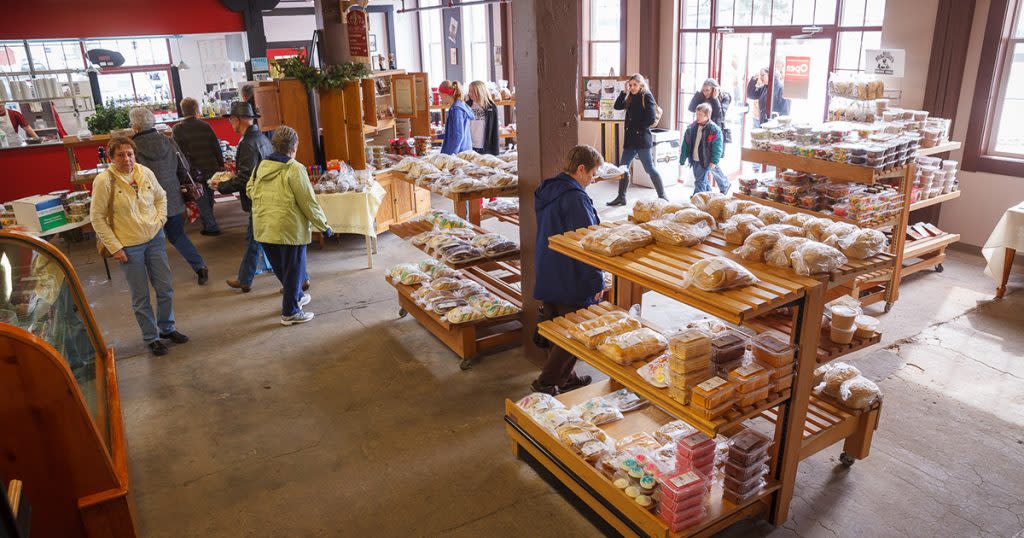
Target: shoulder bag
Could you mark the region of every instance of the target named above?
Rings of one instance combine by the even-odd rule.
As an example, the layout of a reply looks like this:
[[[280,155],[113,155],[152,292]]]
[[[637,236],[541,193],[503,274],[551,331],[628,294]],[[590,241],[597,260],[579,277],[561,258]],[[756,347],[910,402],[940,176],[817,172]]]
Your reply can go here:
[[[197,202],[205,193],[202,186],[203,179],[201,170],[191,167],[174,139],[170,138],[171,143],[174,147],[177,158],[187,173],[184,178],[179,177],[182,195],[185,202]]]

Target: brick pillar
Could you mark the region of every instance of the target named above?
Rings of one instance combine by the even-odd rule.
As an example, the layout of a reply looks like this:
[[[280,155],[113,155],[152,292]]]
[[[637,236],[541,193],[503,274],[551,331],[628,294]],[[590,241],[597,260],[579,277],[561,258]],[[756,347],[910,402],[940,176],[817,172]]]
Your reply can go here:
[[[529,357],[540,357],[540,350],[533,345],[532,338],[539,305],[533,300],[536,224],[533,193],[543,180],[559,173],[569,150],[578,143],[578,86],[580,78],[580,2],[554,2],[546,0],[517,0],[511,5],[512,17],[513,64],[516,93],[519,165],[520,233],[525,328],[524,345]]]

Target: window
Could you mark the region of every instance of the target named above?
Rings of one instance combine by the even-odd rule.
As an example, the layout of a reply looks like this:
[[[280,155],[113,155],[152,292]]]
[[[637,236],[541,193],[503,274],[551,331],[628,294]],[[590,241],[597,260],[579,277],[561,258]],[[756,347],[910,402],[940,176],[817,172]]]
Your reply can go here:
[[[428,82],[431,87],[437,87],[446,79],[445,70],[445,48],[442,35],[441,10],[435,9],[420,12],[421,47],[422,63],[428,75]],[[421,0],[420,7],[434,6],[439,5],[440,0]]]
[[[462,8],[462,15],[464,67],[464,75],[467,86],[470,82],[478,80],[485,82],[491,80],[491,72],[490,47],[488,37],[489,20],[488,13],[488,5],[475,5]]]
[[[589,62],[589,75],[623,74],[623,52],[621,44],[622,12],[623,4],[622,0],[589,0],[588,50]]]
[[[131,39],[113,39],[91,40],[84,41],[86,51],[94,49],[104,49],[119,52],[124,56],[125,61],[122,67],[164,65],[170,65],[170,50],[167,38],[133,38]]]
[[[834,25],[837,7],[837,0],[718,0],[717,5],[717,14],[715,25],[720,27],[769,26]],[[693,24],[684,28],[707,28],[705,11],[710,11],[701,4],[707,4],[709,0],[684,0],[684,4],[691,10],[689,23]]]
[[[865,49],[881,49],[881,31],[838,31],[837,55],[835,65],[836,71],[861,71],[864,67]]]
[[[710,34],[706,32],[681,32],[680,37],[679,73],[678,96],[679,100],[677,108],[679,126],[682,131],[689,122],[688,115],[688,105],[694,93],[699,92],[710,71]]]
[[[1020,0],[993,0],[990,6],[975,90],[976,99],[970,115],[963,169],[1015,176],[1024,176],[1024,129],[1016,119],[1024,114],[1024,13],[1024,3]]]

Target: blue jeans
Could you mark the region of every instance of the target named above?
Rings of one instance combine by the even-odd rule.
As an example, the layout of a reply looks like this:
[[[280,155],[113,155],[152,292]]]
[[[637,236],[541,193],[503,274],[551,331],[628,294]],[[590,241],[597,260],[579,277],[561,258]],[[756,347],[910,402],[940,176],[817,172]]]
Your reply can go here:
[[[283,286],[282,303],[282,316],[293,316],[302,310],[298,305],[299,300],[303,297],[302,285],[306,276],[306,245],[285,245],[265,243],[261,243],[262,247],[267,255],[275,274]]]
[[[172,276],[168,261],[164,232],[160,231],[148,242],[123,249],[128,258],[127,262],[121,265],[131,293],[133,310],[145,342],[149,343],[158,340],[160,335],[175,332],[175,324],[173,310],[173,299]],[[150,283],[155,291],[157,300],[157,309],[155,318],[150,299]]]
[[[695,180],[695,187],[694,194],[711,190],[711,186],[707,176],[709,169],[704,167],[700,163],[692,162],[692,168]],[[731,184],[719,165],[715,165],[714,167],[710,167],[711,174],[721,193],[727,194]]]
[[[185,216],[184,212],[180,214],[168,217],[164,226],[164,230],[167,239],[189,264],[194,271],[198,271],[206,266],[202,258],[194,245],[190,240],[184,230]]]
[[[634,159],[639,157],[644,169],[651,178],[653,184],[657,194],[660,197],[665,197],[664,189],[661,177],[654,165],[652,148],[624,148],[618,165],[627,167],[627,172],[620,181],[619,186],[619,192],[620,196],[624,196],[630,182],[628,168]]]
[[[214,213],[214,197],[215,191],[209,187],[206,183],[203,183],[204,196],[197,201],[200,214],[202,231],[215,233],[220,231],[219,225],[216,220]]]
[[[272,270],[269,260],[259,242],[254,239],[252,219],[250,215],[246,235],[247,247],[239,268],[238,275],[238,282],[247,287],[251,287],[253,280],[255,276]]]

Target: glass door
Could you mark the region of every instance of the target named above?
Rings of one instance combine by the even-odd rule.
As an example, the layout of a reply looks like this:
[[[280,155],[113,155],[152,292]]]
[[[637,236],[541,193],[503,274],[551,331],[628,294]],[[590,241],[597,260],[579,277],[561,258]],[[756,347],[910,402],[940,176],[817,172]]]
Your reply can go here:
[[[825,118],[827,102],[826,91],[833,40],[829,37],[807,38],[800,37],[790,38],[777,38],[774,43],[775,52],[770,102],[772,115],[789,115],[795,123],[821,123]]]
[[[770,64],[770,54],[772,37],[771,33],[743,33],[723,34],[720,49],[720,63],[718,67],[720,90],[732,100],[725,112],[725,127],[731,131],[732,143],[726,145],[724,157],[721,162],[724,172],[731,177],[743,172],[740,151],[742,146],[749,146],[749,132],[759,117],[758,98],[748,99],[747,92],[748,83],[754,81],[762,69],[767,69]]]

